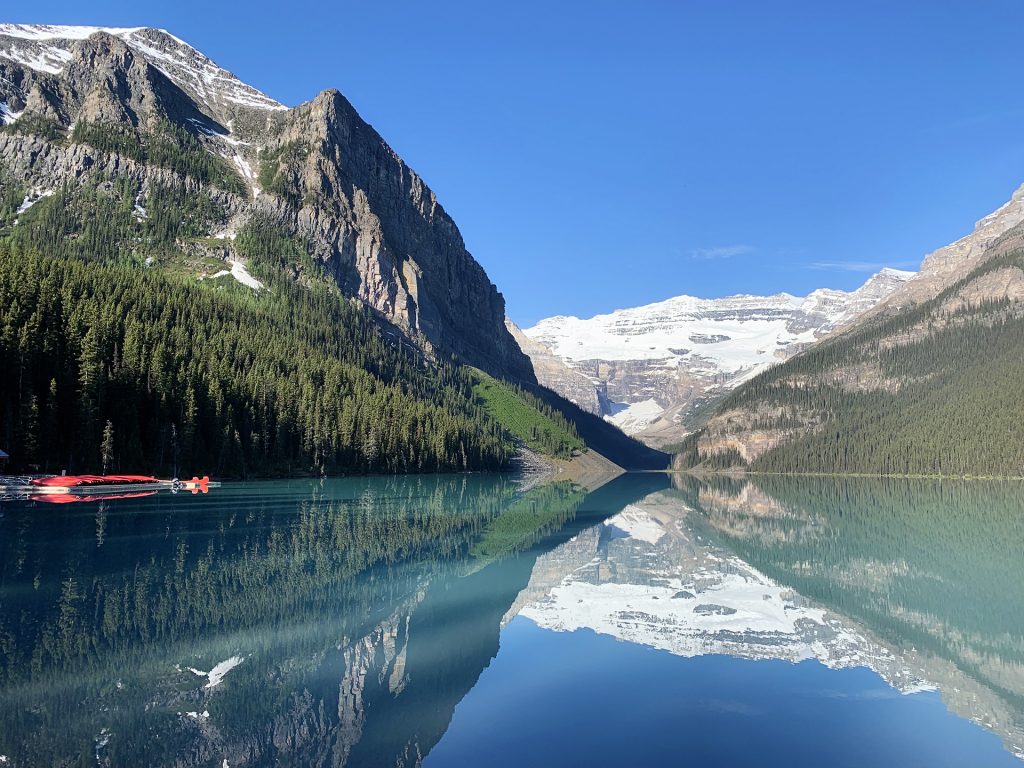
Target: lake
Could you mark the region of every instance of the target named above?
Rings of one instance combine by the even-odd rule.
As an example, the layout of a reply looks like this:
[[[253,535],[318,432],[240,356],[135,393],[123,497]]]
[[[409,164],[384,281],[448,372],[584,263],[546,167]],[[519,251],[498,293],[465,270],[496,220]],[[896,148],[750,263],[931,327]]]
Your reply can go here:
[[[172,495],[64,505],[0,501],[0,766],[467,766],[577,765],[852,766],[1020,766],[1024,748],[1024,490],[1018,483],[763,477],[749,480],[626,474],[590,493],[565,482],[524,490],[506,475],[467,475],[229,483],[207,495]]]

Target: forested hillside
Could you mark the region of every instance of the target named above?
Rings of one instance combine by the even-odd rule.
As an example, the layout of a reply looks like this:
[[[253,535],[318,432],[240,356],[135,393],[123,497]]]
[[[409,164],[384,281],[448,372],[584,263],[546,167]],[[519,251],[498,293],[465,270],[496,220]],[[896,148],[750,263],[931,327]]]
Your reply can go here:
[[[21,466],[43,470],[145,470],[168,473],[263,474],[357,471],[422,471],[504,467],[514,448],[499,425],[473,402],[471,378],[455,365],[427,363],[383,339],[369,315],[330,292],[283,286],[257,297],[242,290],[209,288],[184,278],[122,264],[101,264],[29,253],[7,247],[0,250],[0,359],[3,438]]]
[[[7,109],[0,131],[0,446],[11,454],[11,471],[145,471],[171,474],[268,475],[505,469],[521,444],[564,459],[587,449],[567,403],[537,386],[531,366],[504,326],[504,302],[431,192],[336,90],[291,110],[244,84],[181,41],[159,30],[84,30],[50,27],[28,30],[8,25],[0,36],[0,101]],[[652,460],[649,450],[602,422],[585,427],[623,467]],[[22,50],[42,40],[68,64],[52,72]],[[218,81],[196,89],[193,75],[215,71]]]
[[[1017,245],[1017,229],[992,246],[988,260],[925,303],[874,321],[825,342],[750,381],[727,398],[707,427],[690,437],[677,453],[676,466],[717,468],[740,466],[766,472],[1024,476],[1024,302],[1024,253]]]

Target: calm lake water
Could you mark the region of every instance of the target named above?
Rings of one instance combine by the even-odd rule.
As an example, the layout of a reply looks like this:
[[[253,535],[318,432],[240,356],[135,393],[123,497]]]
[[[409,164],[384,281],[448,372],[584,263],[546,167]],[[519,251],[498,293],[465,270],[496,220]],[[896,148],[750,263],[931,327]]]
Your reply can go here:
[[[753,482],[626,475],[589,494],[564,483],[522,491],[507,476],[463,475],[227,484],[205,496],[178,495],[61,506],[27,502],[0,502],[0,766],[207,766],[562,766],[681,765],[730,766],[1020,766],[1024,748],[1024,487],[1016,484],[762,478]]]

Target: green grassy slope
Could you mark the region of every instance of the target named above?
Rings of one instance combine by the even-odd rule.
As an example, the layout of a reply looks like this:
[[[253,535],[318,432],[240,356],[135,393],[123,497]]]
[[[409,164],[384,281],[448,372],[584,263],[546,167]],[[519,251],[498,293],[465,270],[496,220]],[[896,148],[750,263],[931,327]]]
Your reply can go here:
[[[474,381],[473,393],[489,415],[497,421],[508,433],[534,450],[545,455],[568,459],[587,448],[585,444],[579,437],[574,425],[556,411],[522,388],[490,376],[484,372],[474,368],[470,370]]]

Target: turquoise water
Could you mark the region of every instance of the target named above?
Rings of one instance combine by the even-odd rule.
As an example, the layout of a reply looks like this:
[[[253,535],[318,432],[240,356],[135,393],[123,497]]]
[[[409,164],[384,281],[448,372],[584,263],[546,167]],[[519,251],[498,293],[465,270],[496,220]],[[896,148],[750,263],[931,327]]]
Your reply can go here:
[[[624,476],[590,494],[564,483],[522,492],[507,476],[462,475],[228,484],[206,496],[168,496],[65,506],[3,501],[0,524],[0,753],[11,766],[60,765],[468,765],[1017,766],[1024,739],[1024,502],[1018,485],[776,479],[708,484],[653,475]]]

